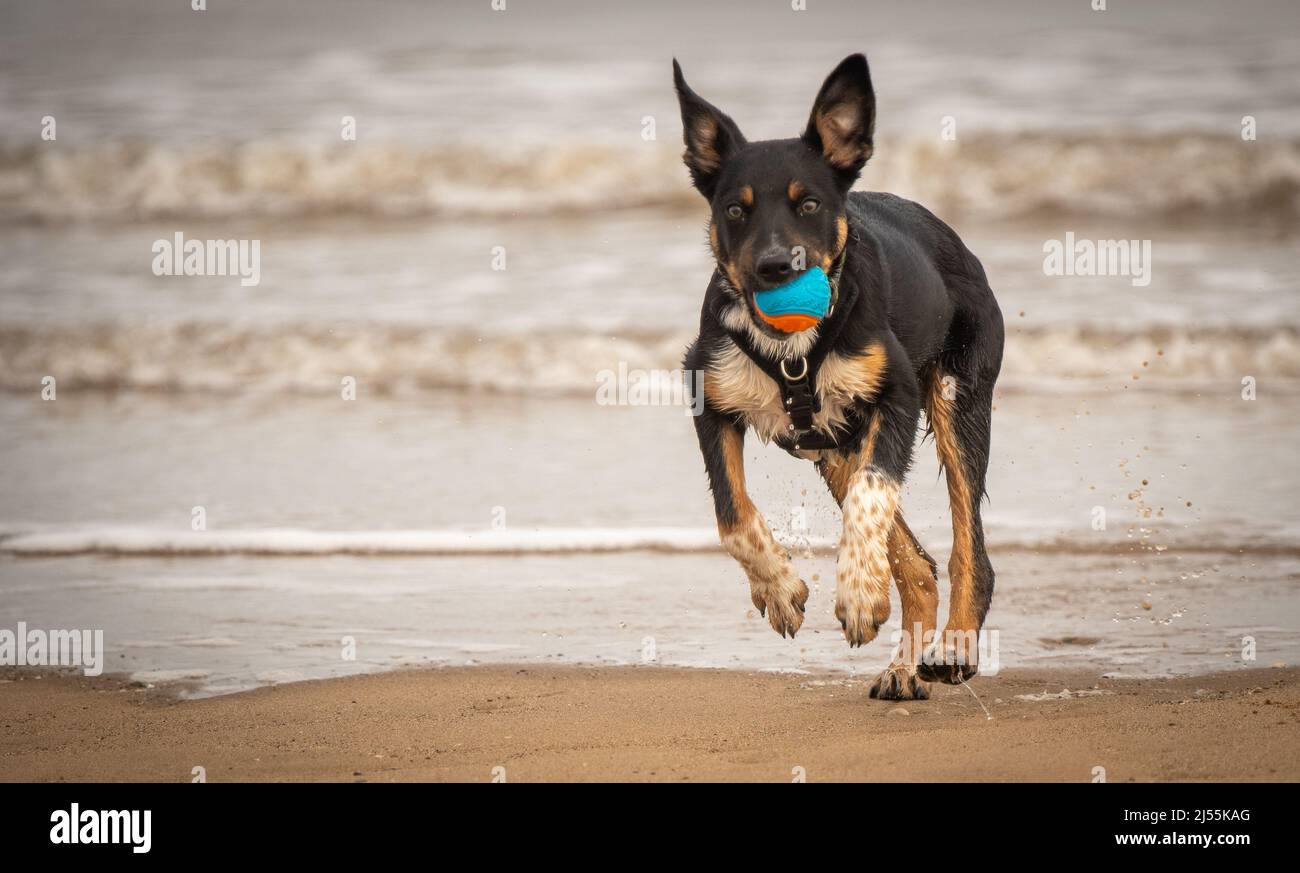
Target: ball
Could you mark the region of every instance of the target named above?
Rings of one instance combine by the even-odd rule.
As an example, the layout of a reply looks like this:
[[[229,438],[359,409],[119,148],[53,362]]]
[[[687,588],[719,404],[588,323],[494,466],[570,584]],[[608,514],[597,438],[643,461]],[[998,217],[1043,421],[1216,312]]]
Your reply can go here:
[[[798,277],[783,285],[755,293],[755,303],[760,315],[766,323],[783,332],[792,333],[805,330],[817,324],[825,316],[830,304],[831,292],[828,276],[819,266],[801,272]]]

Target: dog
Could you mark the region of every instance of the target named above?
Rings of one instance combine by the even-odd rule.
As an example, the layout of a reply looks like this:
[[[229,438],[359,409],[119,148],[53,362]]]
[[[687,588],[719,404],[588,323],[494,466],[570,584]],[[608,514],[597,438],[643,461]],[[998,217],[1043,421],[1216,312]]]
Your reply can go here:
[[[884,193],[849,192],[874,150],[875,97],[866,56],[854,53],[834,68],[817,95],[801,137],[749,143],[732,119],[691,90],[676,59],[672,65],[684,132],[684,160],[694,187],[710,202],[709,245],[717,264],[704,295],[699,334],[683,360],[704,398],[694,419],[722,544],[748,576],[753,604],[777,632],[792,639],[803,623],[809,591],[746,492],[742,445],[747,430],[816,465],[843,513],[843,527],[837,555],[835,614],[851,647],[871,642],[890,615],[889,579],[897,583],[902,610],[903,643],[869,691],[874,699],[926,699],[932,680],[959,684],[977,673],[976,641],[991,602],[995,575],[986,552],[980,512],[989,457],[992,404],[1004,346],[1003,317],[979,261],[948,226],[917,203]],[[949,615],[943,631],[937,634],[938,566],[913,535],[898,506],[900,488],[910,467],[922,409],[945,475],[953,525]],[[824,272],[831,294],[828,311],[810,327],[786,331],[763,317],[755,297],[815,268]]]

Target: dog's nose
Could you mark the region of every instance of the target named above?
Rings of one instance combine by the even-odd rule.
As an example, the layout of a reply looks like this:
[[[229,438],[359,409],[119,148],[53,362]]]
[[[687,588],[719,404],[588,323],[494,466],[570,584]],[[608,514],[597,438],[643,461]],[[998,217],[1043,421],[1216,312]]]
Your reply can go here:
[[[788,251],[780,250],[769,250],[760,257],[756,264],[756,272],[763,281],[774,283],[783,283],[789,280],[793,273],[792,259]]]

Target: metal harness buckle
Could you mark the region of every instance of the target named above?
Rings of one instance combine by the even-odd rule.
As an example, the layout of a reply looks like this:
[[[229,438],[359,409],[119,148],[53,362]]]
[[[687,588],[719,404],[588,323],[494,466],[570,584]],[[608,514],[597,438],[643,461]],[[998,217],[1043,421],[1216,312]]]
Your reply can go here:
[[[788,382],[796,382],[805,378],[808,373],[808,362],[806,357],[802,357],[798,359],[802,365],[802,371],[797,375],[792,375],[787,371],[787,366],[788,359],[782,359],[779,364],[781,374]]]

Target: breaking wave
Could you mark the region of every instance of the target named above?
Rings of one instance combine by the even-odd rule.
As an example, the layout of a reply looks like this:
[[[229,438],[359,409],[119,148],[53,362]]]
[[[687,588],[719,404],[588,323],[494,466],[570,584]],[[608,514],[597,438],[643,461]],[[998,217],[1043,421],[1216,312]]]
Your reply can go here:
[[[336,531],[275,528],[236,529],[196,532],[159,528],[119,526],[0,530],[0,554],[29,557],[53,557],[88,554],[117,556],[193,558],[223,555],[310,557],[333,555],[408,557],[477,556],[532,554],[594,554],[644,551],[681,554],[722,552],[715,529],[708,527],[544,528],[521,530],[370,530]],[[1160,545],[1115,538],[1100,540],[1091,533],[1081,536],[1025,536],[1023,532],[1007,532],[992,528],[988,545],[1006,551],[1029,551],[1042,554],[1129,554],[1171,551],[1192,554],[1247,554],[1300,557],[1300,543],[1288,535],[1213,540],[1199,531],[1159,530]],[[837,544],[832,538],[778,535],[779,540],[802,553],[833,554]]]
[[[403,394],[436,390],[476,390],[505,394],[590,394],[622,366],[633,381],[677,369],[691,335],[676,332],[608,333],[533,332],[496,335],[374,323],[333,326],[255,326],[187,323],[170,325],[0,326],[0,390],[29,393],[48,375],[55,376],[59,389],[221,393],[260,391],[337,395],[342,375],[356,378],[359,391],[376,394]],[[1122,384],[1171,389],[1227,380],[1236,383],[1246,374],[1278,384],[1300,384],[1300,328],[1189,328],[1150,326],[1130,330],[1093,327],[1012,328],[1008,333],[1001,386],[1013,390],[1056,389],[1064,385]]]
[[[318,145],[272,142],[193,146],[110,143],[78,151],[47,145],[0,149],[0,221],[27,222],[357,215],[395,218],[450,215],[514,216],[641,207],[698,208],[698,196],[688,189],[676,142],[638,142],[633,145],[591,143],[419,146],[398,143]],[[1117,215],[1234,214],[1300,219],[1300,140],[1248,141],[1204,134],[981,134],[964,136],[959,142],[881,140],[862,184],[920,200],[942,215],[1008,218],[1057,213]]]

